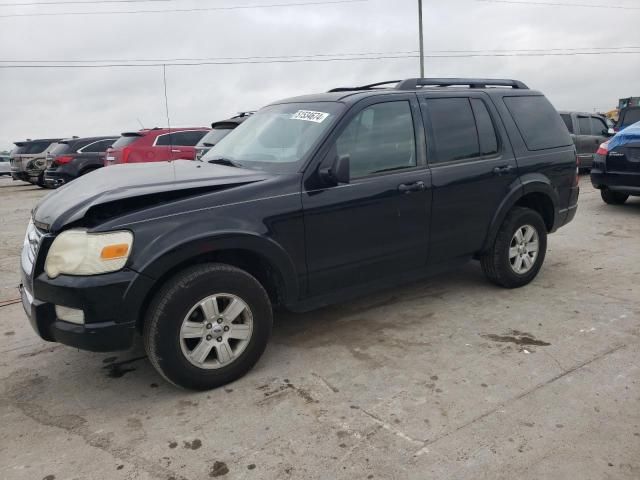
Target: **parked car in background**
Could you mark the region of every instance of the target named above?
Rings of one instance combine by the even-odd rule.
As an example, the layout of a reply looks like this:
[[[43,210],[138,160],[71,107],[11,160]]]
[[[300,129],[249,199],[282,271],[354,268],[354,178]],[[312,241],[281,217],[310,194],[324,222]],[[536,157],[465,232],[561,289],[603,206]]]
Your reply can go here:
[[[14,180],[20,180],[39,185],[44,187],[44,172],[46,168],[46,155],[62,138],[52,138],[50,139],[40,139],[15,142],[15,147],[10,154],[11,164],[11,175]]]
[[[618,133],[609,141],[602,144],[597,153],[591,173],[591,180],[594,187],[600,189],[602,198],[605,203],[619,205],[625,203],[630,196],[640,196],[640,121]]]
[[[571,135],[575,145],[580,163],[581,170],[587,170],[591,168],[595,154],[599,146],[611,136],[609,132],[610,128],[605,117],[600,115],[578,112],[561,111],[560,114]]]
[[[119,137],[115,136],[102,136],[96,137],[76,138],[61,140],[49,151],[46,158],[47,168],[44,175],[44,183],[47,187],[56,188],[80,176],[95,170],[104,166],[105,152]]]
[[[130,163],[153,162],[181,159],[195,160],[195,146],[210,129],[203,127],[195,128],[177,128],[165,129],[161,128],[145,129],[135,132],[126,132],[106,151],[105,166],[123,163]]]
[[[617,133],[621,131],[629,126],[634,124],[640,121],[640,106],[635,106],[633,107],[627,107],[620,110],[619,116],[618,120],[615,125],[614,130]]]
[[[212,123],[212,130],[205,135],[198,143],[195,147],[196,151],[195,160],[201,160],[202,156],[206,153],[221,140],[225,137],[234,129],[248,118],[253,112],[240,112],[239,114],[229,119]]]
[[[7,154],[0,154],[0,176],[10,176],[11,174],[10,161],[10,156]]]
[[[187,388],[208,389],[236,380],[250,370],[265,350],[272,327],[272,306],[304,311],[419,278],[478,258],[489,281],[506,288],[523,287],[535,278],[544,262],[548,235],[575,217],[579,192],[574,145],[556,110],[543,95],[514,80],[413,78],[281,100],[258,111],[207,153],[201,162],[181,161],[111,167],[77,180],[45,197],[34,209],[22,252],[22,302],[32,325],[42,338],[89,350],[102,351],[129,349],[137,332],[142,332],[149,360],[165,379]]]

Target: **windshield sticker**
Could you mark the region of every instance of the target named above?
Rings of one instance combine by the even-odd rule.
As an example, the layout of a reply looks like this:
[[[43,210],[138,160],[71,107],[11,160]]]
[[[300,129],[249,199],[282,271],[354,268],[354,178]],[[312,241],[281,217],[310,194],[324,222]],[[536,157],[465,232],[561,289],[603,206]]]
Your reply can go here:
[[[300,120],[309,121],[317,123],[322,123],[330,115],[329,113],[313,111],[303,110],[299,110],[291,116],[291,119],[296,120]]]

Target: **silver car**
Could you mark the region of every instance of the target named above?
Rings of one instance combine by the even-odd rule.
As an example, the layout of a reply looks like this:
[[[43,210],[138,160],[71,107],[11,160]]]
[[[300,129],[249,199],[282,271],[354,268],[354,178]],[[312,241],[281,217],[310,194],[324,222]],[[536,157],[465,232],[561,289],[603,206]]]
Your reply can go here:
[[[43,186],[44,186],[44,172],[46,168],[46,158],[48,153],[62,138],[55,138],[53,139],[39,139],[14,142],[16,146],[10,154],[11,170],[11,175],[14,180],[20,180]]]
[[[1,155],[0,156],[0,176],[10,176],[11,174],[10,163],[10,159],[9,155],[5,155],[3,154]]]

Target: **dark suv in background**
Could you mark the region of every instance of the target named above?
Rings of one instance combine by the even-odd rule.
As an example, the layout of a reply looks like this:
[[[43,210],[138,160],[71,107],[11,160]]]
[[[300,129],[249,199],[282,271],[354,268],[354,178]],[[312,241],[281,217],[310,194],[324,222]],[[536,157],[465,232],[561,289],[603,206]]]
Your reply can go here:
[[[605,117],[598,115],[586,113],[561,111],[560,114],[571,135],[575,145],[581,169],[587,170],[591,169],[595,155],[600,145],[610,138],[609,127]]]
[[[10,152],[11,169],[11,173],[13,180],[19,180],[36,184],[40,186],[44,186],[44,172],[46,168],[46,157],[48,153],[61,139],[59,138],[52,138],[48,139],[39,139],[14,142],[16,147]]]
[[[77,138],[61,140],[48,152],[46,159],[47,168],[44,175],[44,184],[48,187],[56,188],[74,179],[104,166],[105,152],[119,137],[115,136],[102,136],[98,137]]]
[[[168,381],[188,388],[209,389],[239,378],[257,362],[266,346],[272,327],[272,306],[303,311],[429,275],[477,258],[489,280],[505,288],[523,287],[534,279],[543,265],[548,235],[575,218],[579,191],[575,147],[556,110],[544,96],[518,81],[473,79],[410,79],[350,88],[282,100],[259,110],[206,154],[202,162],[180,161],[111,167],[79,179],[44,198],[34,210],[22,252],[22,300],[32,325],[42,338],[89,350],[104,351],[130,348],[136,331],[142,332],[149,360]]]
[[[614,129],[616,133],[640,121],[640,106],[633,107],[628,107],[621,109],[619,114],[619,118],[615,125]]]
[[[234,129],[248,118],[253,112],[240,112],[239,114],[229,119],[212,123],[212,130],[205,135],[198,143],[195,147],[196,152],[195,157],[196,160],[201,160],[204,155],[214,146]]]

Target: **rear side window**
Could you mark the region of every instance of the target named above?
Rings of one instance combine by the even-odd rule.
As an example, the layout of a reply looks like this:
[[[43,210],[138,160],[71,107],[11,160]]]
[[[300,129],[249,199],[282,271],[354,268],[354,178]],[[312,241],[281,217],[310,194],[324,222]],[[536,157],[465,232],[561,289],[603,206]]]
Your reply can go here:
[[[473,158],[481,155],[477,130],[474,115],[468,98],[447,98],[443,99],[426,99],[427,110],[433,130],[434,136],[433,140],[437,154],[435,161],[437,163]]]
[[[574,133],[572,119],[570,114],[561,114],[561,117],[570,133]]]
[[[488,110],[485,103],[481,99],[473,98],[471,102],[476,121],[477,130],[480,143],[481,154],[484,156],[487,155],[494,155],[498,153],[498,142],[495,128]]]
[[[581,136],[582,135],[591,135],[591,122],[590,117],[578,117],[579,128]]]
[[[130,145],[142,137],[137,135],[123,135],[113,143],[112,148],[122,148]]]
[[[224,127],[222,128],[216,127],[200,139],[197,145],[212,147],[210,146],[215,146],[218,142],[228,135],[234,128],[228,127]]]
[[[91,153],[98,153],[105,152],[107,148],[108,148],[113,144],[115,139],[105,139],[107,140],[102,140],[91,143],[82,148],[82,152]]]
[[[532,151],[548,149],[572,145],[573,143],[562,120],[553,106],[544,96],[514,96],[512,97],[504,97],[504,101],[528,149]]]
[[[205,131],[187,131],[183,132],[178,132],[162,135],[157,138],[156,145],[159,146],[167,146],[171,145],[180,146],[195,146],[207,132]]]

